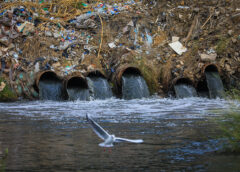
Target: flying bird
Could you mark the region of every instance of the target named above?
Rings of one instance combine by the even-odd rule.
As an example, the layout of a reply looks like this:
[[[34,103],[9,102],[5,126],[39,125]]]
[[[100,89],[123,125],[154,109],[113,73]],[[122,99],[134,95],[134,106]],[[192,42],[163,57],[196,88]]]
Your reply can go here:
[[[87,120],[90,124],[94,132],[103,140],[105,141],[101,143],[100,142],[99,146],[104,147],[113,147],[113,143],[115,142],[119,143],[117,142],[126,142],[137,143],[141,143],[144,141],[141,139],[129,139],[117,137],[114,136],[116,135],[111,135],[106,131],[87,114],[86,116]]]

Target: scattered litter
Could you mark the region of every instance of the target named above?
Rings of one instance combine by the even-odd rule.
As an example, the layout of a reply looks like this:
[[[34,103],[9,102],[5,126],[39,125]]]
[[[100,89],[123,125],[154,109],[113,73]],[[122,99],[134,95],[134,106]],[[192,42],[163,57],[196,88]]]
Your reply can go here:
[[[189,9],[191,7],[185,6],[178,6],[179,9]]]
[[[19,24],[17,27],[18,32],[22,32],[23,34],[24,35],[28,35],[26,34],[33,33],[35,31],[34,24],[27,21],[26,20],[23,24]]]
[[[8,78],[8,72],[12,76],[11,83],[13,88],[21,94],[27,91],[22,86],[30,84],[28,90],[33,90],[32,83],[27,81],[25,73],[32,71],[33,75],[44,70],[52,70],[60,76],[64,76],[76,71],[80,72],[99,68],[109,74],[108,72],[115,72],[120,65],[127,63],[133,63],[132,59],[136,60],[140,63],[144,60],[149,61],[158,67],[160,63],[166,65],[169,59],[173,59],[187,51],[184,55],[181,62],[177,61],[179,76],[188,73],[183,70],[192,71],[190,67],[194,68],[195,58],[185,58],[185,56],[192,55],[196,58],[199,51],[200,61],[201,65],[205,65],[205,62],[214,61],[222,63],[221,67],[228,71],[239,68],[232,63],[238,64],[240,58],[239,55],[238,45],[240,38],[238,31],[240,18],[239,9],[235,9],[227,8],[219,2],[216,7],[204,2],[202,6],[196,5],[191,5],[182,1],[178,3],[168,3],[160,5],[158,1],[108,1],[100,2],[82,1],[78,4],[75,0],[63,1],[49,5],[52,1],[33,1],[31,2],[20,0],[21,6],[12,1],[5,1],[0,5],[2,10],[0,14],[0,42],[1,74]],[[35,92],[31,91],[32,97],[37,97]],[[171,54],[171,48],[177,53]],[[207,4],[210,8],[202,8]],[[159,12],[159,6],[164,8]],[[191,62],[187,62],[183,59],[187,59]],[[23,72],[25,75],[18,75]],[[221,19],[221,24],[217,25]],[[229,65],[224,62],[227,60]],[[196,72],[197,79],[199,74]]]
[[[206,62],[211,62],[216,60],[217,54],[215,53],[211,53],[213,54],[200,54],[201,60],[201,61]]]
[[[172,42],[180,41],[179,40],[180,38],[175,36],[172,37]]]
[[[182,45],[179,41],[175,41],[177,42],[169,43],[169,45],[177,54],[182,55],[182,53],[186,52],[187,50],[187,48]]]
[[[108,44],[110,48],[115,48],[116,46],[114,42],[112,42]]]

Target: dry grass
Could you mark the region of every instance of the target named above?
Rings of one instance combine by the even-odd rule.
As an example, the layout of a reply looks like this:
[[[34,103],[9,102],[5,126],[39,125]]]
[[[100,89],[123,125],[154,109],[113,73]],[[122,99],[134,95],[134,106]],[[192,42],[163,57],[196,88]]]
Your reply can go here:
[[[4,2],[0,3],[1,7],[0,13],[13,7],[22,6],[24,6],[28,11],[33,13],[36,12],[40,15],[42,16],[38,17],[43,21],[51,22],[56,23],[63,23],[74,18],[79,15],[85,13],[89,11],[93,11],[93,9],[99,5],[103,1],[95,0],[65,0],[48,0],[42,1],[44,0],[29,1],[17,0],[19,1],[9,2]],[[106,3],[111,4],[118,3],[122,3],[122,4],[126,1],[120,0],[110,0]],[[43,17],[46,13],[46,11],[50,12],[48,17]],[[48,19],[50,18],[52,17],[56,18],[52,20]]]

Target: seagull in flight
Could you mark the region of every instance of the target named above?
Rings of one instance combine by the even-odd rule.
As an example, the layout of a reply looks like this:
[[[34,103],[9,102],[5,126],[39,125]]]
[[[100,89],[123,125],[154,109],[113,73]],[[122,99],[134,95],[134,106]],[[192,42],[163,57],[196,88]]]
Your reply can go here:
[[[113,143],[115,142],[119,143],[117,142],[126,142],[137,143],[141,143],[144,141],[141,139],[129,139],[117,137],[114,136],[116,135],[111,135],[107,132],[87,114],[86,116],[87,120],[90,124],[94,132],[103,140],[105,141],[101,143],[100,142],[99,146],[104,147],[113,147]]]

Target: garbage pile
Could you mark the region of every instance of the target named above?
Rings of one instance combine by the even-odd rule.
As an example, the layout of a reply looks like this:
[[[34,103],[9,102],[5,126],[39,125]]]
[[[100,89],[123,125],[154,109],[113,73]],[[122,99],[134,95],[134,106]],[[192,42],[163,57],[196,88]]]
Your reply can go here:
[[[223,72],[223,77],[230,78],[240,78],[240,52],[239,48],[240,42],[240,9],[234,0],[206,2],[201,0],[197,3],[188,0],[176,1],[139,1],[135,0],[99,2],[66,0],[56,1],[41,1],[36,2],[30,1],[8,2],[0,2],[0,67],[1,77],[6,79],[16,94],[31,99],[38,98],[38,94],[34,88],[36,73],[46,70],[51,70],[63,77],[77,71],[83,73],[96,69],[100,69],[106,72],[110,78],[119,66],[126,63],[130,64],[145,65],[155,73],[157,73],[156,80],[165,77],[164,71],[168,72],[169,78],[173,78],[187,75],[190,79],[201,79],[201,67],[207,63],[215,63],[220,66]],[[162,89],[162,84],[158,83],[158,88]]]
[[[99,61],[100,57],[99,52],[99,42],[101,38],[97,32],[102,28],[102,18],[108,18],[130,9],[135,2],[129,1],[122,3],[94,3],[90,4],[73,1],[66,2],[62,1],[58,3],[39,1],[39,5],[35,2],[24,2],[5,2],[1,3],[2,10],[0,14],[0,51],[1,63],[0,68],[2,77],[7,78],[12,87],[18,96],[23,96],[31,99],[38,96],[36,92],[33,88],[35,76],[38,72],[45,70],[54,70],[59,76],[64,76],[76,71],[86,72],[89,69],[93,70],[96,67],[103,68]],[[61,14],[63,5],[66,9],[68,13]],[[73,4],[77,6],[72,7]],[[85,65],[84,61],[87,61]]]

